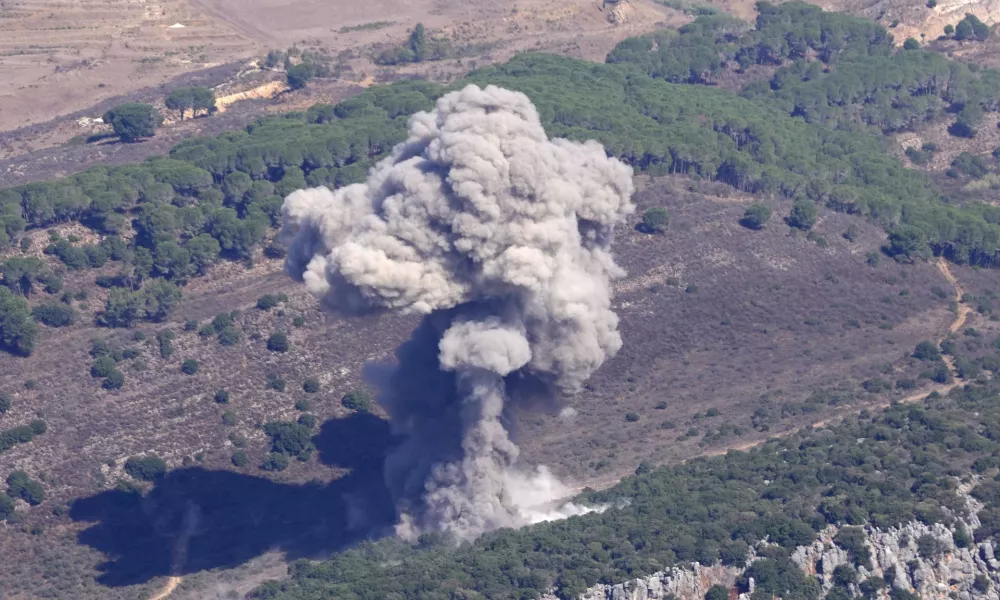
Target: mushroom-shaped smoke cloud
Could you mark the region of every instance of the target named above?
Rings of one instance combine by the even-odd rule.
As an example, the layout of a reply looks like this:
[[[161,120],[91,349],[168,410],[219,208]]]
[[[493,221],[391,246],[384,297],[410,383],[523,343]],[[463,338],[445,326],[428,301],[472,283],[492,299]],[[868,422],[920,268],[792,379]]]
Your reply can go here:
[[[555,509],[550,504],[569,493],[543,466],[530,472],[516,467],[518,451],[500,420],[510,388],[527,387],[573,392],[622,344],[612,306],[610,280],[624,274],[609,254],[613,227],[633,211],[631,169],[608,155],[599,143],[549,139],[530,100],[523,94],[492,86],[470,86],[440,97],[435,110],[411,116],[408,139],[372,170],[366,182],[331,191],[323,187],[296,191],[285,199],[283,236],[289,248],[286,268],[328,306],[339,310],[390,309],[427,315],[411,340],[397,351],[398,366],[382,387],[379,398],[405,442],[386,458],[386,481],[398,500],[401,535],[439,530],[466,539],[496,527],[515,526],[584,510],[573,505]]]

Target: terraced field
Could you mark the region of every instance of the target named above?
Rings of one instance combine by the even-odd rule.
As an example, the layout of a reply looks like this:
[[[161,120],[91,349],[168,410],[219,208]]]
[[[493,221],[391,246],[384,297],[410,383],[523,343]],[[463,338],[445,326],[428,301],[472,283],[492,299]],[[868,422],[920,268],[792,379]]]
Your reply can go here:
[[[140,0],[6,0],[0,7],[0,129],[10,129],[81,109],[105,98],[163,82],[185,71],[192,70],[250,55],[256,49],[256,41],[182,0],[151,2]]]

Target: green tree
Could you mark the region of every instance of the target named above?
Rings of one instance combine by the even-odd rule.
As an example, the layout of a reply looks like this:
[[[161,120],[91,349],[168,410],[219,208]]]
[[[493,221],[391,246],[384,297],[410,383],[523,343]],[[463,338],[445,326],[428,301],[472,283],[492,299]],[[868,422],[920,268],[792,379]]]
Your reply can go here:
[[[953,25],[949,24],[943,28],[943,32],[945,36],[952,36],[955,32],[955,28]]]
[[[167,468],[167,464],[159,457],[155,455],[149,455],[141,457],[135,456],[128,458],[123,468],[127,474],[133,478],[144,481],[154,481],[166,474]]]
[[[975,38],[974,30],[971,22],[967,19],[962,19],[956,26],[954,32],[954,36],[956,40],[962,41]]]
[[[4,393],[0,393],[0,415],[8,412],[12,404],[11,398],[8,394]]]
[[[232,464],[238,468],[242,468],[249,465],[249,458],[246,452],[242,450],[238,450],[232,454],[231,460]]]
[[[303,388],[304,392],[309,393],[317,393],[320,389],[320,383],[318,379],[314,378],[307,378],[303,384]]]
[[[307,62],[303,62],[289,68],[286,72],[287,82],[291,89],[296,90],[304,88],[316,75],[316,70],[314,64]]]
[[[425,29],[422,23],[418,23],[411,32],[408,41],[409,48],[412,53],[414,62],[421,62],[425,59],[426,53],[426,42]]]
[[[902,225],[893,229],[889,235],[889,245],[886,249],[887,253],[899,262],[911,263],[918,259],[926,257],[929,250],[926,239],[922,231],[914,226]]]
[[[278,452],[273,452],[268,454],[261,466],[261,469],[265,471],[282,471],[286,469],[289,463],[288,459],[286,455]]]
[[[152,105],[140,103],[127,103],[118,106],[105,113],[103,117],[104,122],[112,126],[116,135],[124,142],[131,143],[145,137],[152,137],[157,129],[162,123],[163,117]]]
[[[789,226],[802,230],[810,230],[815,224],[817,217],[817,209],[813,202],[806,200],[797,200],[794,204],[792,209],[786,220]]]
[[[0,492],[0,521],[8,520],[16,514],[14,501],[6,494]]]
[[[771,209],[767,205],[760,203],[754,203],[745,209],[741,224],[751,229],[758,230],[762,229],[766,223],[770,220],[772,213]]]
[[[729,589],[725,586],[716,584],[711,587],[704,596],[705,600],[729,600]]]
[[[909,37],[904,41],[903,46],[904,50],[916,50],[921,47],[919,42],[915,38]]]
[[[197,373],[199,366],[198,361],[192,358],[188,358],[182,362],[181,371],[185,374],[191,376],[195,375]]]
[[[14,471],[8,477],[6,481],[8,488],[7,493],[10,497],[19,498],[29,503],[30,505],[35,506],[44,501],[45,497],[44,489],[40,482],[33,480],[23,471]]]
[[[282,331],[279,331],[272,334],[267,341],[267,349],[273,352],[283,353],[289,351],[290,343],[286,334]]]
[[[664,207],[653,207],[644,211],[642,218],[642,225],[648,232],[661,233],[666,230],[669,223],[669,213]]]
[[[32,310],[32,316],[39,322],[50,327],[64,327],[72,325],[76,319],[76,312],[71,306],[61,303],[51,302],[47,302],[35,306]]]
[[[362,388],[353,388],[342,398],[342,405],[351,410],[361,412],[369,412],[371,408],[371,396],[369,392]]]
[[[38,327],[31,315],[27,301],[23,298],[14,295],[5,287],[0,287],[0,348],[17,355],[26,356],[31,354],[37,339]]]

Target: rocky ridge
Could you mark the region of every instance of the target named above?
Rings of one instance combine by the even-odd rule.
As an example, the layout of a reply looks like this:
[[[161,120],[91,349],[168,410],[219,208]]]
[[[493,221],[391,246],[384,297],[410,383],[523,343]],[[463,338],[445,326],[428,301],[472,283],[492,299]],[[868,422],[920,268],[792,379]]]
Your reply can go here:
[[[963,530],[971,536],[980,524],[977,514],[982,506],[967,494],[970,485],[962,488],[967,507],[967,518],[956,517],[951,527],[937,522],[931,526],[915,520],[897,528],[865,527],[866,543],[872,560],[869,566],[858,566],[859,582],[870,576],[882,577],[894,587],[912,592],[924,600],[942,600],[956,598],[960,600],[1000,600],[1000,562],[995,555],[996,550],[990,540],[957,547],[955,532]],[[691,564],[686,568],[677,567],[623,583],[609,585],[599,584],[588,589],[578,600],[701,600],[712,586],[718,584],[733,589],[742,569],[734,566]],[[833,588],[833,574],[836,567],[851,562],[849,552],[833,541],[839,528],[828,525],[811,545],[797,547],[791,558],[808,574],[815,576],[825,592]],[[739,590],[738,600],[750,600],[753,583],[751,578],[749,590]],[[920,540],[928,536],[936,541],[934,552],[928,553],[929,539],[924,539],[925,550],[921,551]],[[758,558],[756,552],[751,551],[746,567]],[[880,593],[879,598],[885,600],[889,598],[887,586]],[[551,594],[542,600],[556,600]],[[850,591],[856,596],[859,591],[856,587]],[[758,548],[769,543],[763,540]]]

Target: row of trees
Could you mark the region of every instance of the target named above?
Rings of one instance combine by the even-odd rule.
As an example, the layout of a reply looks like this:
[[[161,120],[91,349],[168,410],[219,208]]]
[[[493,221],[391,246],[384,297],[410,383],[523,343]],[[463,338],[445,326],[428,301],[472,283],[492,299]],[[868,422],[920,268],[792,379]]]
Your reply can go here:
[[[817,532],[830,523],[842,526],[835,542],[849,553],[852,563],[835,578],[836,587],[850,589],[852,584],[868,594],[885,584],[881,580],[861,581],[855,568],[868,562],[861,525],[888,527],[914,520],[952,524],[957,516],[969,517],[967,502],[957,494],[954,474],[968,471],[983,472],[997,465],[1000,443],[995,433],[1000,417],[1000,387],[993,383],[957,388],[950,396],[921,405],[896,405],[875,416],[865,412],[840,424],[770,441],[758,448],[656,469],[643,468],[608,491],[585,493],[578,501],[614,505],[605,512],[513,530],[496,531],[458,548],[434,535],[425,535],[413,547],[394,540],[366,543],[320,562],[300,561],[292,564],[288,581],[266,583],[249,597],[289,600],[384,598],[477,597],[501,600],[537,597],[554,587],[559,598],[574,598],[595,582],[620,582],[691,561],[742,566],[750,548],[766,537],[774,545],[761,549],[762,557],[745,571],[738,584],[744,592],[752,576],[762,597],[814,599],[820,597],[820,587],[788,558],[793,548],[815,541]],[[977,542],[1000,533],[1000,485],[988,477],[972,492],[986,504],[978,515],[985,525],[974,534]],[[966,547],[974,540],[964,531],[957,531],[956,544]]]

